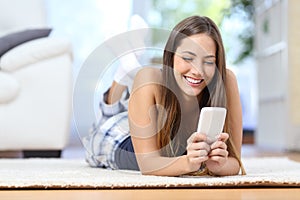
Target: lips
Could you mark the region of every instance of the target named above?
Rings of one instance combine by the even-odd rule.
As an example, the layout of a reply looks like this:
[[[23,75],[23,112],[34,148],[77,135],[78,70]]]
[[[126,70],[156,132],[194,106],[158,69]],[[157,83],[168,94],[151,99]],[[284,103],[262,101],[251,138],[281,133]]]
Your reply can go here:
[[[196,79],[188,76],[184,76],[185,80],[187,80],[188,83],[195,85],[201,84],[204,80],[205,79]]]

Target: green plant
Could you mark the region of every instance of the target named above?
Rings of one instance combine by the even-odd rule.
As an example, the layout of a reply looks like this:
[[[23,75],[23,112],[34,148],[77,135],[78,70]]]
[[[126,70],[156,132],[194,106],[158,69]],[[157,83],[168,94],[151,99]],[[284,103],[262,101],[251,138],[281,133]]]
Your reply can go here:
[[[240,18],[242,21],[247,22],[246,25],[243,30],[239,33],[238,38],[241,42],[243,44],[243,48],[242,49],[239,53],[237,57],[234,61],[234,65],[241,62],[245,59],[252,56],[253,55],[254,35],[254,7],[253,0],[231,0],[230,6],[229,7],[224,9],[224,14],[226,18],[236,17]]]
[[[189,16],[196,15],[208,16],[215,21],[217,25],[220,25],[224,16],[222,11],[230,6],[230,0],[174,0],[170,1],[158,0],[152,0],[152,8],[149,15],[158,16],[155,20],[150,20],[150,25],[154,27],[162,28],[171,30],[178,22],[185,18]],[[154,32],[153,38],[154,44],[156,41],[160,41],[161,37],[160,33]]]

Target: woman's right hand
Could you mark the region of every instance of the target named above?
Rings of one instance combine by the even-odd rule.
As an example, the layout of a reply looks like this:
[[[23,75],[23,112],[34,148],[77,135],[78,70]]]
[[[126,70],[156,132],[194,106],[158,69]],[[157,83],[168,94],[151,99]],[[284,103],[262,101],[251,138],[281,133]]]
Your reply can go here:
[[[207,138],[207,136],[206,135],[201,133],[196,132],[192,134],[187,141],[187,149],[186,147],[187,153],[187,157],[188,161],[189,169],[190,172],[194,172],[200,169],[201,164],[207,160],[208,160],[208,155],[210,151],[210,145],[206,142]]]

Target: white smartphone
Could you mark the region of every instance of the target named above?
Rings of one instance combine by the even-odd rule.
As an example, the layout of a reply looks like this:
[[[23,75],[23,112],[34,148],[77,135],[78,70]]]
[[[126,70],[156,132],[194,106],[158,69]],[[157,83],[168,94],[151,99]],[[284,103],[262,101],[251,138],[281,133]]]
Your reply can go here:
[[[203,107],[201,110],[198,125],[197,132],[203,133],[207,135],[207,137],[208,143],[212,143],[217,140],[218,135],[223,131],[223,127],[225,122],[226,114],[227,111],[226,108],[220,107]]]

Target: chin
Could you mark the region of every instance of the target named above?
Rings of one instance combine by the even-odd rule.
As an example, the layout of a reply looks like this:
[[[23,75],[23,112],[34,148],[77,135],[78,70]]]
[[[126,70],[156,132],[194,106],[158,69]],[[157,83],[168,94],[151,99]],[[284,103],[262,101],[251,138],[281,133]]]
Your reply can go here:
[[[193,89],[189,88],[182,91],[188,96],[195,97],[199,95],[200,94],[202,90],[197,89]]]

